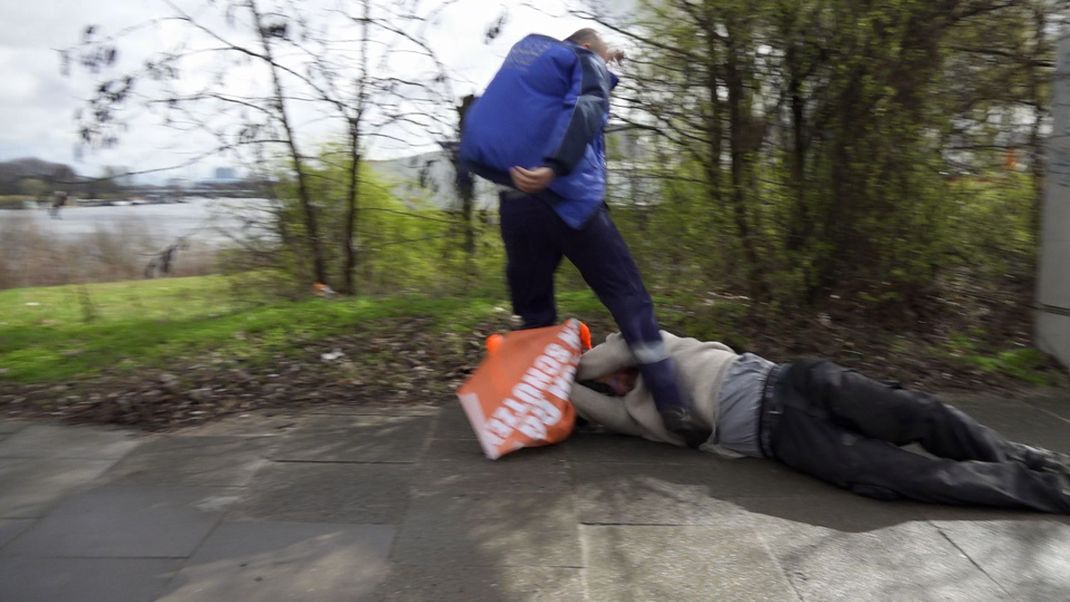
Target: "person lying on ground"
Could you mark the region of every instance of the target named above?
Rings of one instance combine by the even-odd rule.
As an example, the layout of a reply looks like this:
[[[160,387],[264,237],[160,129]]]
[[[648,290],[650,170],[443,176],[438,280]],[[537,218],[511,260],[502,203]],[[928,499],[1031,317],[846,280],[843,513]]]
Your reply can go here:
[[[802,360],[779,365],[752,353],[737,354],[725,344],[678,337],[662,330],[663,339],[693,402],[692,415],[702,424],[706,438],[697,448],[729,457],[772,458],[792,468],[864,496],[886,500],[906,498],[925,502],[1029,509],[1057,513],[1070,513],[1070,455],[1011,442],[957,409],[928,394],[903,388],[896,383],[879,382],[827,360]],[[580,416],[611,431],[680,446],[688,445],[681,435],[666,429],[626,342],[616,332],[581,358],[571,398]],[[921,445],[932,457],[900,448],[913,442]]]

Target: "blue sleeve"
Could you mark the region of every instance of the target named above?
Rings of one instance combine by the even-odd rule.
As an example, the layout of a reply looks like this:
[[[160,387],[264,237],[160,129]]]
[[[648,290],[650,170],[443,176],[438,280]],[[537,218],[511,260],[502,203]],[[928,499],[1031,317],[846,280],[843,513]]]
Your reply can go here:
[[[573,70],[573,83],[572,90],[578,92],[572,114],[561,141],[556,150],[544,159],[545,164],[553,169],[556,175],[561,176],[569,174],[583,158],[587,146],[600,131],[609,110],[609,92],[615,81],[611,81],[609,73],[593,53],[583,51],[577,53],[577,63]],[[566,98],[566,103],[571,99]]]

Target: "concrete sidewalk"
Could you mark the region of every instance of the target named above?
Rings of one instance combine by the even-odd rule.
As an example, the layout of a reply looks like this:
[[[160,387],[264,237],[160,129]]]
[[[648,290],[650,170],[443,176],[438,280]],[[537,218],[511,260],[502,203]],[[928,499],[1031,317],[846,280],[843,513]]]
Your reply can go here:
[[[255,414],[169,435],[151,436],[110,429],[0,421],[0,600],[346,600],[889,600],[1070,600],[1070,517],[871,501],[849,494],[767,461],[729,460],[638,440],[602,435],[578,435],[559,447],[524,451],[496,462],[484,460],[459,407],[443,408],[380,409],[364,407],[312,410],[299,414]],[[1013,439],[1070,452],[1070,394],[1020,402],[973,398],[956,404]]]

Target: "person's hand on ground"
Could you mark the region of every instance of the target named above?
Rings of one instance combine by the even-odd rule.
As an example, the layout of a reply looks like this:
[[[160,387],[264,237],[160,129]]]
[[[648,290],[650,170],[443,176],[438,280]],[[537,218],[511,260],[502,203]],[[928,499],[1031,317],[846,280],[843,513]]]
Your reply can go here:
[[[667,430],[683,437],[687,446],[693,448],[697,448],[704,443],[709,436],[708,432],[698,425],[692,413],[686,407],[671,407],[667,408],[657,408]]]
[[[510,169],[510,176],[516,188],[523,192],[531,194],[545,190],[553,180],[555,175],[552,169],[548,167],[540,167],[530,170],[518,166]]]

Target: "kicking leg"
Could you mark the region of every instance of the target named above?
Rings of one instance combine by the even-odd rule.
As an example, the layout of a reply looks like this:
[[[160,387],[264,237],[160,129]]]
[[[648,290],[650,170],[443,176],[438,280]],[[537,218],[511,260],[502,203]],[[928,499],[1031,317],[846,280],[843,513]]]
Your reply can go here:
[[[683,434],[691,445],[699,445],[708,435],[691,423],[690,404],[680,387],[675,364],[666,351],[654,313],[653,302],[644,286],[637,267],[625,242],[603,207],[579,230],[566,231],[563,236],[563,247],[565,254],[579,270],[584,279],[611,313],[639,363],[639,369],[669,430]]]

